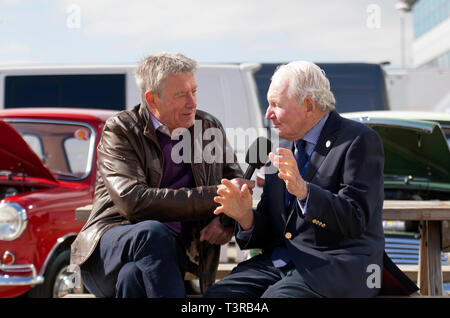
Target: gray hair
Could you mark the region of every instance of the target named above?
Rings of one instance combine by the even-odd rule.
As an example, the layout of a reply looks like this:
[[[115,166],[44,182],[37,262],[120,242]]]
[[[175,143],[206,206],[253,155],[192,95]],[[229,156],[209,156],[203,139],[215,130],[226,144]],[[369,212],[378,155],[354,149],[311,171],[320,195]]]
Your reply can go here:
[[[307,96],[311,96],[322,111],[333,111],[335,108],[335,99],[334,95],[330,89],[330,83],[326,76],[324,71],[314,63],[306,61],[295,61],[288,64],[282,65],[278,67],[272,77],[273,78],[282,74],[288,75],[290,77],[290,81],[288,95],[297,97],[300,105]]]
[[[179,53],[162,52],[157,54],[147,56],[138,66],[135,72],[135,76],[136,82],[140,90],[142,101],[145,101],[145,92],[150,91],[156,94],[160,97],[164,88],[164,81],[169,75],[173,75],[181,73],[194,73],[197,67],[197,62]]]

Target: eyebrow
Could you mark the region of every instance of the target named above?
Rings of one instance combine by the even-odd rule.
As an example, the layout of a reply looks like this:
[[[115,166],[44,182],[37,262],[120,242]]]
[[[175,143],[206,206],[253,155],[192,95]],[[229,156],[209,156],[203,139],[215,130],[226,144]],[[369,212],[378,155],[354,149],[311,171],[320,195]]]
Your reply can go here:
[[[267,100],[268,104],[271,104],[276,105],[277,103],[277,101],[272,98],[268,98]]]
[[[189,91],[197,91],[198,87],[197,86],[195,87],[191,90],[182,90],[175,92],[175,94],[176,96],[185,94]]]

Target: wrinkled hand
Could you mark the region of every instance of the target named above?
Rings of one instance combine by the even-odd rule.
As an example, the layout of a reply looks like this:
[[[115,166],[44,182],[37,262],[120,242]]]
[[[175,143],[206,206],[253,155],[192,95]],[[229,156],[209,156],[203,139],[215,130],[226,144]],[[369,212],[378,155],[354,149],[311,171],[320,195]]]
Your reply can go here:
[[[249,191],[252,195],[253,194],[253,190],[255,186],[255,181],[250,180],[241,178],[235,178],[231,180],[230,180],[232,184],[236,185],[239,189],[242,189],[243,185],[246,184],[248,185]],[[221,187],[226,187],[223,185],[219,185],[219,189]]]
[[[244,230],[249,229],[253,224],[252,199],[251,189],[254,187],[254,183],[255,182],[243,179],[236,179],[230,180],[226,179],[222,179],[217,191],[218,196],[214,197],[214,201],[221,205],[215,209],[214,214],[217,215],[224,213],[238,222]]]
[[[278,177],[284,181],[286,185],[288,192],[297,197],[301,200],[305,199],[307,195],[307,185],[303,178],[302,178],[298,169],[297,163],[293,154],[290,150],[283,148],[277,148],[278,156],[271,152],[269,155],[269,159],[275,167],[279,169]]]
[[[210,223],[201,230],[200,235],[200,241],[207,241],[211,244],[221,245],[226,243],[230,241],[234,233],[234,227],[224,227],[220,222],[220,217],[215,217]]]

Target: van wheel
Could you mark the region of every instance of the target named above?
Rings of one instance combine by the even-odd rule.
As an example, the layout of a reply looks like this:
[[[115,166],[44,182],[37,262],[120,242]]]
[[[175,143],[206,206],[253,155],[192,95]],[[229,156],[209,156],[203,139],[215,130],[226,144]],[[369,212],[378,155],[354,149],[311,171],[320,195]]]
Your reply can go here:
[[[70,249],[65,249],[58,252],[52,259],[44,275],[44,282],[34,287],[29,291],[28,296],[32,298],[60,298],[70,293],[82,293],[84,290],[74,290],[73,274],[67,270],[70,263]]]

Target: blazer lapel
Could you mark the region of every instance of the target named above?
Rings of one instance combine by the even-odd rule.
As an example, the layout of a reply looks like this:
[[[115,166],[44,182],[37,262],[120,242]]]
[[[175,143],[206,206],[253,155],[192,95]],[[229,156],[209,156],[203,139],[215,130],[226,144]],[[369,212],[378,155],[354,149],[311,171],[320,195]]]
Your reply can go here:
[[[321,165],[331,149],[332,149],[337,138],[337,131],[340,125],[341,120],[340,119],[341,117],[334,111],[329,113],[330,114],[323,128],[308,165],[303,178],[307,181],[311,181],[318,169]]]

